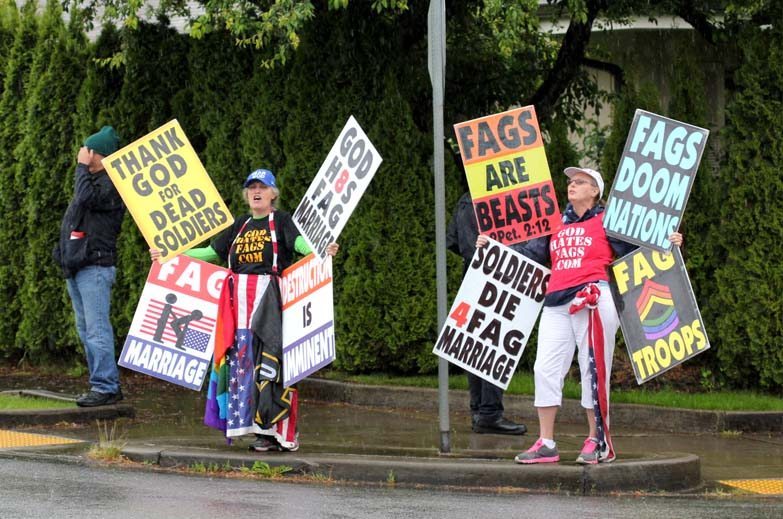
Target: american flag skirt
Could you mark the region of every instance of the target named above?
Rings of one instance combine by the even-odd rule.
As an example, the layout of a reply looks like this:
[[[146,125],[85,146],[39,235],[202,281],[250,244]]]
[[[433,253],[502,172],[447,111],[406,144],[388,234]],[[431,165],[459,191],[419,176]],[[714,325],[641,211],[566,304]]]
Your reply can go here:
[[[291,410],[286,418],[276,423],[270,429],[263,429],[255,422],[256,408],[256,395],[255,364],[256,354],[251,323],[264,293],[268,289],[276,290],[276,284],[270,283],[271,277],[267,275],[256,275],[236,274],[233,299],[236,326],[235,343],[227,352],[228,366],[228,393],[226,419],[226,436],[230,438],[252,433],[273,436],[284,448],[295,448],[297,440],[298,397],[296,390],[289,388]]]

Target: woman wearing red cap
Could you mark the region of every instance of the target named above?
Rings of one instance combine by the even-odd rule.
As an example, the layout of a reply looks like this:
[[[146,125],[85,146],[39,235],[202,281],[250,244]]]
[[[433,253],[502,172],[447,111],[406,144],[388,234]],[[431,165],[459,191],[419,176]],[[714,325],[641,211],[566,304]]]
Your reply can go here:
[[[553,235],[532,240],[524,245],[522,252],[542,264],[550,263],[552,271],[548,285],[538,330],[537,354],[534,368],[535,390],[535,406],[538,412],[540,436],[531,448],[515,457],[516,462],[526,464],[559,462],[560,456],[554,438],[555,417],[562,400],[563,383],[577,349],[581,376],[582,390],[581,405],[585,408],[589,431],[576,462],[586,464],[614,461],[615,457],[609,433],[608,412],[609,384],[616,333],[619,321],[609,286],[608,268],[613,259],[630,253],[637,246],[606,236],[603,225],[604,208],[600,202],[605,187],[600,172],[587,168],[568,167],[564,172],[568,177],[568,204],[563,214],[563,227]],[[587,304],[593,307],[602,324],[603,338],[593,334],[593,345],[589,345],[589,322],[591,314]],[[668,239],[675,245],[682,244],[682,236],[675,232]],[[479,248],[487,243],[487,236],[480,236],[477,241]],[[600,373],[594,383],[594,373]]]
[[[295,252],[305,255],[312,252],[287,212],[276,209],[279,193],[274,175],[269,169],[258,169],[249,174],[244,183],[243,196],[251,212],[236,219],[231,227],[222,232],[208,247],[186,251],[187,256],[210,262],[225,261],[232,272],[222,290],[218,319],[222,329],[231,328],[227,335],[229,344],[224,356],[220,356],[217,345],[209,387],[205,420],[206,425],[223,430],[228,439],[255,432],[257,438],[249,448],[256,451],[295,451],[299,447],[297,427],[298,411],[297,389],[282,385],[282,316],[280,300],[279,277],[282,271],[291,264]],[[336,242],[327,246],[326,253],[334,257],[339,247]],[[151,250],[152,259],[158,258],[158,251]]]

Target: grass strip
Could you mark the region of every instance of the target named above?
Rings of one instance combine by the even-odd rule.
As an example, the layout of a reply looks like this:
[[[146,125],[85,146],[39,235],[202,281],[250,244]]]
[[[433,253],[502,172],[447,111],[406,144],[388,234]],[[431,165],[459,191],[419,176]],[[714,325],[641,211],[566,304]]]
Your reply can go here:
[[[783,411],[783,397],[747,391],[735,391],[721,390],[697,393],[682,392],[670,389],[648,390],[642,387],[637,389],[613,390],[611,397],[613,403],[626,403],[690,409],[726,411]],[[438,388],[438,379],[436,375],[405,376],[392,376],[383,374],[351,375],[331,370],[321,373],[327,379],[371,385],[382,385],[412,387]],[[506,392],[509,394],[534,395],[533,375],[519,372],[512,379]],[[581,395],[581,387],[578,381],[566,378],[563,393],[565,398],[579,399]],[[468,390],[467,377],[463,375],[450,375],[448,388]]]
[[[76,406],[74,402],[63,401],[43,398],[4,394],[0,394],[0,410],[15,410],[38,409],[52,409],[75,408]]]

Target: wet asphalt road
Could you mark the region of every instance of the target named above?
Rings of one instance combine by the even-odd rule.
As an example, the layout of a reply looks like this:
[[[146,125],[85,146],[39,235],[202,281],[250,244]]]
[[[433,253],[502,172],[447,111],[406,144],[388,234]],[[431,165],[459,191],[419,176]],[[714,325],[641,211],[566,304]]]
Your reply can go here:
[[[575,497],[558,495],[490,494],[395,488],[371,488],[215,478],[12,459],[0,459],[0,518],[182,518],[275,517],[291,519],[344,518],[401,518],[518,517],[657,518],[783,518],[783,500],[674,497]]]

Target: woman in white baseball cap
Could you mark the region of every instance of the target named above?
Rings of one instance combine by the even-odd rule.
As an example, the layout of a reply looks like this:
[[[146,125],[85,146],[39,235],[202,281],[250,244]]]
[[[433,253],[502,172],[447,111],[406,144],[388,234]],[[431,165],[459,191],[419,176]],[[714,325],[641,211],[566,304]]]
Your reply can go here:
[[[614,461],[615,455],[611,442],[608,415],[609,384],[616,333],[619,321],[609,286],[608,268],[613,259],[630,253],[637,246],[606,236],[603,225],[604,207],[601,202],[604,191],[604,181],[599,171],[585,167],[569,167],[563,171],[568,177],[568,203],[562,217],[563,226],[557,233],[528,241],[520,251],[542,264],[551,264],[552,271],[539,324],[536,360],[534,368],[535,390],[535,406],[538,412],[540,436],[530,449],[515,456],[516,463],[529,464],[558,462],[560,457],[554,437],[555,421],[562,399],[562,387],[576,349],[581,373],[582,393],[581,403],[586,411],[588,434],[576,462],[586,464]],[[590,317],[599,318],[603,329],[603,337],[590,333]],[[674,232],[669,238],[674,245],[681,245],[683,236]],[[479,236],[476,246],[484,246],[487,242],[487,236]],[[603,377],[594,380],[594,373],[602,373]],[[594,313],[583,309],[587,305],[594,309]],[[603,358],[603,370],[600,365]]]

